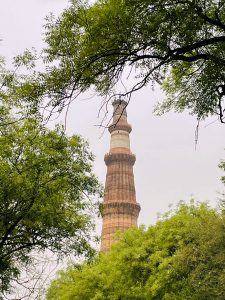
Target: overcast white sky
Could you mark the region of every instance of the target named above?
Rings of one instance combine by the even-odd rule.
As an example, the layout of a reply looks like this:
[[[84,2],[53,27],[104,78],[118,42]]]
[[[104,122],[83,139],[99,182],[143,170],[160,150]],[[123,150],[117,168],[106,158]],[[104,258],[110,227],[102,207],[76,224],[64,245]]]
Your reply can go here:
[[[137,160],[134,168],[137,198],[142,208],[138,223],[147,225],[154,222],[158,212],[165,212],[170,204],[175,204],[180,200],[188,200],[192,196],[198,201],[208,200],[215,205],[218,198],[218,192],[224,191],[219,179],[222,173],[217,166],[219,162],[224,156],[224,126],[217,122],[208,126],[215,118],[206,120],[200,127],[198,147],[195,152],[194,134],[197,123],[195,118],[184,113],[180,114],[170,113],[162,117],[152,116],[152,105],[163,96],[159,91],[153,92],[149,86],[136,94],[128,108],[128,119],[133,128],[131,139],[132,152],[136,154]],[[68,1],[64,0],[0,0],[0,45],[0,54],[6,57],[9,65],[13,56],[21,52],[26,48],[35,47],[41,50],[42,44],[44,17],[51,11],[57,15],[68,5]],[[95,170],[100,179],[104,184],[106,169],[103,158],[109,147],[109,135],[107,131],[101,138],[102,130],[95,126],[101,122],[97,117],[101,100],[98,96],[86,101],[82,96],[79,101],[75,102],[70,109],[67,121],[67,130],[69,134],[77,133],[83,135],[90,143],[91,150],[96,155]]]

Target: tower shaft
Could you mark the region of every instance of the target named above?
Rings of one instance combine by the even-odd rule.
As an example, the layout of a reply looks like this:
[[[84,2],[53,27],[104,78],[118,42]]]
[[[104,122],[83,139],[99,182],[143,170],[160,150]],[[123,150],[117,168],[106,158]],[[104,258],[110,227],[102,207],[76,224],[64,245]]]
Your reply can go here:
[[[132,226],[136,226],[140,209],[140,205],[136,201],[136,196],[133,171],[133,166],[136,160],[135,155],[132,154],[130,150],[130,144],[129,135],[131,131],[131,126],[127,123],[126,102],[121,100],[117,100],[112,103],[114,108],[112,125],[108,128],[111,135],[110,147],[110,151],[106,154],[104,159],[107,167],[106,181],[105,186],[105,194],[103,204],[103,223],[102,230],[101,251],[104,252],[108,251],[115,240],[114,235],[117,230],[125,231],[127,229]]]

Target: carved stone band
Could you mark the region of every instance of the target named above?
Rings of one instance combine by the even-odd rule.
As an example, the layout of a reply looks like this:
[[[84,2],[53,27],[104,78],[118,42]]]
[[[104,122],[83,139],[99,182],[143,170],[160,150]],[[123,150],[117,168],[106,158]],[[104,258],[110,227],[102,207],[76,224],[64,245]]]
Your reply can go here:
[[[112,163],[115,162],[119,162],[126,161],[130,163],[133,166],[136,160],[136,156],[134,154],[122,153],[109,153],[105,155],[104,160],[107,166]]]
[[[108,130],[111,134],[113,131],[119,130],[123,130],[129,133],[133,130],[132,129],[131,125],[127,123],[128,124],[122,124],[116,123],[118,124],[112,124],[108,129]]]
[[[103,206],[103,216],[114,214],[127,214],[132,215],[136,217],[138,217],[140,210],[140,206],[138,203],[120,202],[113,202],[111,203],[104,203]]]

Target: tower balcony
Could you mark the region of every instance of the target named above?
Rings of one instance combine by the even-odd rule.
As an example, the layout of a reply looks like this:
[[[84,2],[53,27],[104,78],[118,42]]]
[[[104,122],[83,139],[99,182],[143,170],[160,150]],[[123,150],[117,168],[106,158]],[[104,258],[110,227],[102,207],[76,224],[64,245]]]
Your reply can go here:
[[[113,153],[108,153],[104,156],[104,160],[106,165],[107,166],[111,164],[116,162],[119,163],[126,162],[133,166],[136,160],[136,156],[134,154],[130,153],[120,153],[115,152]]]

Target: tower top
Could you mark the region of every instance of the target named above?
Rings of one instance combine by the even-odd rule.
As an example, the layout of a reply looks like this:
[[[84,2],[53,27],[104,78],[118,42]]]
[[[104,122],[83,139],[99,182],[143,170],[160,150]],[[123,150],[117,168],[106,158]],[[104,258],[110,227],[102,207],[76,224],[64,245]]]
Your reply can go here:
[[[119,100],[114,100],[112,103],[114,109],[113,116],[118,115],[127,115],[126,108],[128,104],[125,100],[117,99]]]
[[[112,101],[112,105],[119,104],[129,105],[128,104],[128,102],[122,99],[116,99]]]
[[[120,100],[114,100],[112,104],[114,109],[113,114],[113,121],[108,130],[111,134],[114,131],[123,130],[129,133],[133,130],[132,129],[131,124],[127,123],[127,113],[126,108],[128,104],[125,100],[118,99]]]

